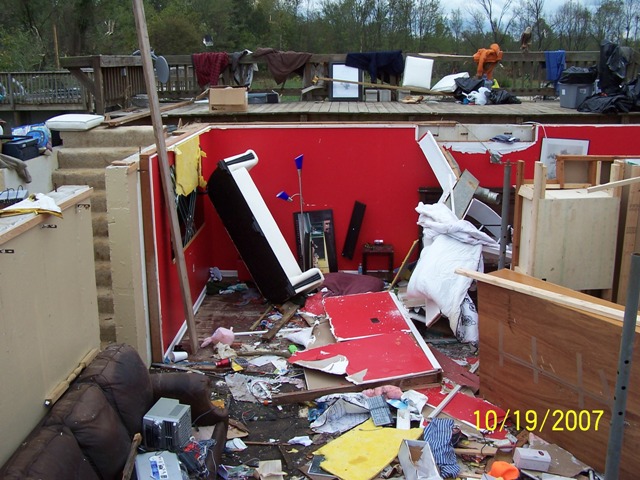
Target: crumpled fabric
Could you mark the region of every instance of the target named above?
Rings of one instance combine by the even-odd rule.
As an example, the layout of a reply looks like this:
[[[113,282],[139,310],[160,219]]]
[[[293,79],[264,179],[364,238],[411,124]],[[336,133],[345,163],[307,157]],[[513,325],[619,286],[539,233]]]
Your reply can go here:
[[[447,418],[433,418],[424,431],[423,438],[429,445],[432,451],[435,462],[439,468],[442,478],[456,478],[461,471],[457,463],[456,456],[452,442],[452,436],[454,424],[453,419]]]
[[[202,175],[201,162],[202,157],[207,155],[200,149],[199,138],[200,137],[196,136],[182,143],[174,148],[175,154],[176,182],[175,190],[178,195],[186,196],[193,192],[199,185],[202,188],[206,187],[206,181]]]
[[[454,273],[457,268],[479,271],[483,271],[482,254],[483,245],[499,247],[498,243],[466,220],[459,220],[449,208],[442,203],[427,205],[420,202],[416,210],[420,215],[417,224],[423,227],[423,248],[418,261],[411,275],[407,289],[407,298],[421,298],[434,303],[444,316],[448,317],[451,330],[461,342],[474,343],[478,342],[478,331],[477,318],[473,313],[475,309],[469,309],[471,301],[467,293],[473,279]]]

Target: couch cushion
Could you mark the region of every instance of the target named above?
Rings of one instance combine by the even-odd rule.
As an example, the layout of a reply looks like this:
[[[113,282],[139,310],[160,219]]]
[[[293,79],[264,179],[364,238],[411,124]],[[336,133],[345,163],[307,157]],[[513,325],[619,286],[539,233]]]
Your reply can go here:
[[[82,383],[73,385],[53,407],[49,415],[45,421],[45,425],[64,424],[70,429],[84,454],[94,466],[104,480],[120,479],[130,448],[130,438],[126,429],[119,416],[106,398],[102,390],[98,385],[91,383]]]
[[[100,480],[90,463],[82,453],[71,431],[65,425],[54,425],[39,428],[32,433],[7,462],[0,473],[0,477],[6,480],[57,480],[61,479],[70,480]]]
[[[142,421],[143,417],[153,404],[153,394],[148,369],[134,348],[125,344],[112,344],[104,349],[79,376],[76,383],[93,382],[101,387],[107,399],[119,414],[130,436],[142,431]]]

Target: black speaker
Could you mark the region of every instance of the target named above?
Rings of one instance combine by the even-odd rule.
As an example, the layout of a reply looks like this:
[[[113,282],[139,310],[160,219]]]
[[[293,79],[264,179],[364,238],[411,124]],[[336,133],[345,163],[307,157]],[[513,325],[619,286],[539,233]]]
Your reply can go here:
[[[364,215],[366,207],[366,205],[360,202],[356,201],[354,205],[348,231],[347,234],[342,252],[342,256],[353,260],[353,257]]]

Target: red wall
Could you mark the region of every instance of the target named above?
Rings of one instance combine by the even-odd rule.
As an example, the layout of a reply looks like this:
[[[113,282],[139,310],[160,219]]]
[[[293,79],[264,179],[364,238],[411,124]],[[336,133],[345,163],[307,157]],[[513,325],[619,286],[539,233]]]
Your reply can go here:
[[[206,155],[203,161],[203,175],[207,180],[219,160],[253,148],[260,161],[251,171],[251,175],[292,250],[296,252],[293,219],[293,213],[299,209],[298,196],[292,204],[277,199],[275,194],[284,189],[291,195],[298,192],[298,178],[293,158],[303,153],[303,191],[306,210],[333,209],[339,270],[356,270],[361,260],[362,244],[379,238],[395,246],[395,267],[399,265],[419,233],[415,208],[419,202],[419,187],[438,187],[437,181],[416,141],[416,126],[393,127],[381,125],[309,126],[252,125],[227,125],[216,127],[200,136],[200,144]],[[640,152],[635,140],[640,133],[640,126],[617,125],[593,126],[562,125],[538,127],[538,141],[526,150],[503,155],[503,161],[526,161],[525,176],[532,179],[534,162],[539,159],[542,137],[590,140],[589,154],[633,155]],[[222,270],[237,270],[238,254],[206,195],[199,198],[204,207],[205,224],[185,252],[193,301],[199,295],[207,281],[209,267],[216,266]],[[163,328],[163,342],[166,348],[184,321],[177,271],[171,255],[169,228],[164,210],[159,178],[154,174],[154,196],[156,200],[156,228]],[[467,168],[486,188],[502,188],[503,166],[489,163],[489,154],[463,154],[453,151],[453,155],[463,171]],[[341,256],[355,200],[364,203],[366,210],[354,258],[350,260]],[[386,268],[385,258],[373,258],[370,262],[370,269]],[[512,182],[516,182],[514,167]]]
[[[207,164],[252,148],[261,160],[251,171],[252,177],[291,248],[295,253],[295,239],[292,215],[299,207],[297,202],[289,203],[276,199],[275,194],[284,189],[291,195],[299,190],[294,158],[304,153],[303,190],[306,209],[333,209],[339,270],[356,270],[361,257],[362,243],[380,239],[395,246],[395,265],[399,265],[418,233],[416,207],[419,200],[418,187],[438,187],[437,181],[416,141],[415,126],[397,127],[354,125],[330,127],[245,126],[231,127],[225,125],[201,136],[201,145],[207,154]],[[540,158],[541,137],[591,140],[588,154],[634,154],[640,151],[632,140],[640,131],[638,126],[574,126],[547,126],[539,129],[539,141],[527,150],[503,155],[503,161],[526,160],[525,176],[532,179],[534,162]],[[489,163],[488,154],[464,154],[452,152],[462,171],[468,169],[486,188],[502,188],[503,166]],[[215,265],[222,269],[236,269],[237,253],[219,220],[214,216],[211,245]],[[353,261],[341,256],[353,206],[356,200],[367,205],[364,219]],[[372,268],[383,268],[384,260],[380,258],[380,265],[373,263]]]

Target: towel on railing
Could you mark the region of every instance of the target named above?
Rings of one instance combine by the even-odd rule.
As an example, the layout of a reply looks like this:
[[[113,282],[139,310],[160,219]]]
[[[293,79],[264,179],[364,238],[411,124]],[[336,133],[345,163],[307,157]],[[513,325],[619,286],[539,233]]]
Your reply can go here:
[[[404,70],[404,60],[401,49],[396,51],[367,52],[361,53],[347,53],[345,65],[365,70],[369,72],[372,83],[376,83],[378,79],[388,83],[390,82],[391,76],[398,76],[402,74]]]
[[[303,76],[305,66],[312,56],[310,53],[287,51],[278,51],[272,48],[258,48],[253,55],[254,58],[264,56],[269,71],[277,84],[281,84],[293,73]]]
[[[561,75],[565,68],[565,50],[558,50],[556,51],[545,51],[546,75],[546,80],[554,82],[554,86],[557,88],[558,81]]]
[[[227,66],[229,63],[229,55],[225,52],[207,52],[201,53],[192,54],[192,62],[195,70],[197,82],[202,89],[208,84],[214,86],[218,84],[218,80],[221,73]]]
[[[241,64],[240,60],[244,57],[253,53],[249,50],[244,48],[244,50],[235,52],[229,54],[231,72],[234,80],[237,85],[244,86],[250,89],[254,72],[258,70],[257,63],[247,64]]]

